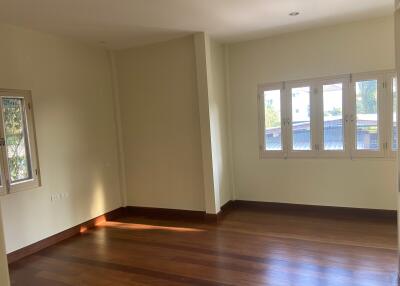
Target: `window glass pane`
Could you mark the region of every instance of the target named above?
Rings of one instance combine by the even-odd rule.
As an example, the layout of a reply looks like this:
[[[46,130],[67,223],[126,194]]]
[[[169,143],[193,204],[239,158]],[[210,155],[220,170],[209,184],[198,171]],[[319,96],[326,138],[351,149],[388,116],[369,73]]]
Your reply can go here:
[[[356,108],[357,112],[356,121],[356,148],[359,150],[379,150],[379,146],[378,113],[378,100],[377,96],[378,90],[378,80],[367,80],[365,81],[360,81],[356,82]]]
[[[24,107],[24,103],[22,98],[2,98],[4,128],[6,148],[6,152],[8,163],[9,175],[12,183],[25,180],[32,178],[28,141],[27,131]]]
[[[265,131],[265,150],[282,150],[282,139],[281,116],[281,90],[271,90],[264,92]]]
[[[393,150],[397,150],[398,146],[398,137],[397,118],[397,78],[393,78],[392,82],[393,100],[393,114],[392,121],[393,119],[392,134],[392,148]]]
[[[323,132],[324,140],[324,150],[343,150],[344,148],[343,133],[344,135],[343,122],[343,112],[342,108],[343,88],[342,83],[323,85],[323,101],[324,123],[324,128]]]
[[[292,95],[292,138],[293,150],[311,150],[311,132],[310,128],[311,123],[310,118],[310,87],[300,87],[296,88],[292,88],[291,97]]]

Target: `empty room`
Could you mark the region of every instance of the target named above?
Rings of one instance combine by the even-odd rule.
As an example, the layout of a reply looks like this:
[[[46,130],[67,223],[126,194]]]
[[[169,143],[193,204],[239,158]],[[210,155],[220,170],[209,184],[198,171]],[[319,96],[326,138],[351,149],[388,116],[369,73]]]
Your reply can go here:
[[[0,286],[294,286],[399,286],[399,241],[397,221],[399,200],[398,119],[398,100],[400,61],[400,0],[20,0],[0,0]]]

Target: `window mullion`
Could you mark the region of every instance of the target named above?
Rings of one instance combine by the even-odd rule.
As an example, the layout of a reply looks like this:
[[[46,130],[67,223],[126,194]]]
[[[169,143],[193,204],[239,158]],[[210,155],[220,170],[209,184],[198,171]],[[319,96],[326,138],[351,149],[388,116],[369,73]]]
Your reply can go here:
[[[388,153],[388,146],[387,146],[389,141],[387,138],[387,119],[388,115],[387,112],[386,114],[388,97],[386,85],[386,81],[385,77],[379,77],[378,82],[379,87],[378,90],[378,117],[379,125],[378,123],[379,128],[380,150],[382,154],[382,157],[386,157]]]
[[[350,118],[353,111],[352,106],[352,101],[351,84],[353,84],[349,81],[351,80],[351,76],[350,76],[345,79],[345,80],[343,84],[343,114],[344,136],[343,140],[345,155],[349,157],[351,157],[352,149],[352,137],[353,139],[352,127]]]
[[[381,110],[382,116],[382,122],[384,133],[383,135],[384,137],[383,143],[384,147],[384,157],[389,158],[391,155],[391,140],[392,134],[391,136],[392,123],[391,121],[393,112],[391,94],[391,89],[389,85],[390,80],[388,75],[385,75],[382,79],[382,84],[381,82],[382,90],[382,112]]]
[[[313,115],[313,121],[311,126],[312,130],[313,138],[313,151],[317,157],[319,156],[323,150],[323,114],[322,89],[322,85],[319,81],[312,84],[312,91],[313,89],[311,105],[313,109],[312,111]]]
[[[310,88],[310,108],[311,116],[310,121],[311,143],[311,151],[312,156],[318,156],[318,152],[320,148],[320,135],[319,128],[320,130],[319,117],[319,108],[318,110],[319,102],[319,94],[318,87],[314,80],[309,82]]]
[[[355,82],[352,75],[350,75],[350,79],[348,92],[347,103],[348,108],[347,111],[347,115],[348,135],[348,139],[347,141],[351,159],[355,157],[356,155],[356,112],[357,114],[356,107],[356,101]]]
[[[281,95],[281,105],[282,119],[283,117],[282,124],[282,136],[283,152],[284,158],[288,158],[289,146],[289,118],[288,114],[289,110],[288,101],[288,96],[287,89],[285,81],[282,86]]]
[[[385,91],[386,95],[385,106],[385,111],[386,139],[387,145],[386,156],[389,158],[395,158],[396,152],[394,149],[394,142],[396,134],[394,132],[394,124],[393,120],[394,120],[393,116],[395,113],[397,117],[397,110],[395,110],[394,93],[394,81],[396,77],[395,73],[390,73],[386,76]],[[397,125],[397,119],[396,122]]]

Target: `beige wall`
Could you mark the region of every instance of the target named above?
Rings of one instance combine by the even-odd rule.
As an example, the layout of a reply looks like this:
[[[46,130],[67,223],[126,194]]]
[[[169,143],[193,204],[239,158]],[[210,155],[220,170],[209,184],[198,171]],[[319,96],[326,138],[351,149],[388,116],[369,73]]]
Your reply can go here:
[[[1,206],[0,208],[0,285],[4,286],[8,286],[10,281],[9,280],[8,266],[6,254],[4,238],[4,235],[2,223]]]
[[[116,60],[119,83],[119,90],[121,109],[121,118],[123,133],[123,141],[127,182],[127,205],[196,210],[204,210],[204,199],[200,126],[196,79],[196,68],[193,37],[189,36],[167,42],[116,52]]]
[[[232,199],[231,171],[229,145],[228,106],[226,90],[226,80],[225,69],[226,65],[225,60],[225,51],[224,46],[212,40],[209,41],[210,73],[209,115],[212,150],[214,188],[218,196],[219,207],[223,205]]]
[[[231,113],[235,178],[235,191],[237,199],[339,206],[387,209],[396,209],[396,178],[395,161],[385,160],[363,160],[333,159],[329,160],[317,159],[310,160],[294,159],[285,160],[259,159],[258,143],[257,84],[287,80],[303,79],[354,72],[370,71],[394,68],[393,16],[367,21],[347,24],[282,35],[264,39],[229,45],[229,66]]]
[[[400,72],[400,6],[398,6],[398,8],[395,13],[394,15],[395,19],[395,44],[396,62],[396,69],[399,76]],[[397,81],[398,85],[400,86],[400,80]]]
[[[117,148],[113,109],[113,102],[109,59],[106,51],[86,46],[76,42],[10,26],[0,25],[0,88],[32,90],[37,136],[39,159],[42,177],[42,187],[32,190],[3,196],[0,200],[2,208],[7,252],[13,251],[121,206],[121,199],[119,189]],[[62,200],[51,202],[50,195],[55,193],[68,193],[68,197]]]
[[[394,14],[395,22],[395,43],[396,63],[396,67],[398,78],[400,78],[400,23],[400,1],[395,1],[396,5],[396,10]],[[398,245],[400,250],[400,211],[399,213],[400,205],[400,195],[399,180],[400,175],[399,172],[400,168],[400,164],[399,157],[400,159],[399,152],[398,151],[397,158],[397,190],[398,203],[397,205],[398,213],[397,211],[398,217]],[[398,123],[399,121],[399,115],[400,107],[398,104],[398,110],[397,114],[398,118]],[[397,91],[398,90],[400,90],[400,80],[397,81],[398,87]],[[400,93],[398,93],[398,101],[396,102],[399,102],[399,97]],[[398,266],[399,268],[399,274],[400,272],[400,262]],[[400,138],[400,134],[398,134],[399,136],[399,140]]]

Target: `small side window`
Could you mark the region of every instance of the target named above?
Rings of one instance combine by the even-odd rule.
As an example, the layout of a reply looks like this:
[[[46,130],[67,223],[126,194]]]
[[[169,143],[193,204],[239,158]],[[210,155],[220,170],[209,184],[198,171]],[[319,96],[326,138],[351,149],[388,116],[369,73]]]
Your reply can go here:
[[[0,154],[1,158],[1,188],[3,192],[13,192],[33,188],[39,186],[39,175],[35,131],[34,126],[32,105],[30,92],[24,91],[2,90],[0,93],[0,140],[1,150]]]

